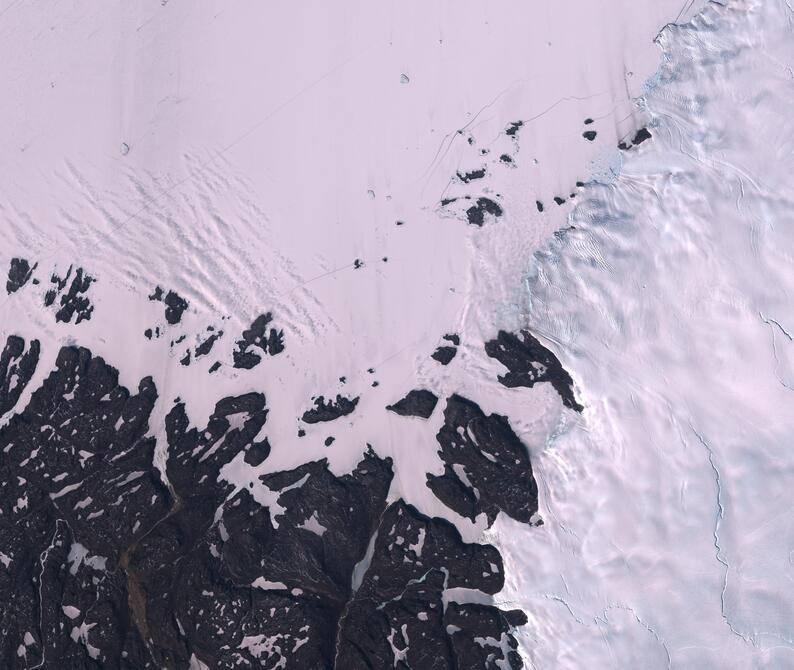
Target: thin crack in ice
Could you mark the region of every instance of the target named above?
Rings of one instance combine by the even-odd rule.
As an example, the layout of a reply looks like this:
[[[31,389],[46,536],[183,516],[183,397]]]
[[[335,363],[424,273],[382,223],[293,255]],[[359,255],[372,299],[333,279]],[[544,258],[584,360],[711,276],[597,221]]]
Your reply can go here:
[[[775,361],[775,376],[778,382],[786,389],[790,391],[794,391],[792,387],[784,381],[779,373],[779,368],[781,363],[778,352],[775,335],[775,330],[774,326],[776,326],[789,341],[794,341],[791,334],[777,321],[774,319],[766,318],[762,312],[758,312],[762,321],[767,324],[770,328],[772,339],[772,348]]]
[[[598,626],[602,623],[609,624],[607,612],[611,610],[622,610],[628,612],[633,616],[637,623],[650,633],[664,650],[667,658],[667,666],[668,670],[672,667],[672,656],[665,640],[656,630],[641,617],[637,613],[633,607],[623,604],[612,604],[605,606],[600,615],[593,615],[593,623],[589,623],[577,615],[567,600],[558,594],[545,593],[541,596],[548,600],[562,604],[574,620],[579,624],[583,626],[588,627],[594,624]]]
[[[624,610],[632,614],[636,621],[646,630],[652,635],[664,650],[667,658],[667,666],[668,670],[672,667],[672,658],[668,647],[665,641],[656,631],[656,630],[640,617],[632,607],[626,605],[616,604],[612,604],[603,609],[601,619],[604,623],[608,623],[607,611],[614,609]],[[593,618],[598,621],[598,616]]]
[[[733,634],[755,647],[757,643],[754,636],[747,635],[738,630],[730,621],[726,611],[725,598],[728,585],[729,563],[724,556],[724,552],[720,542],[719,529],[724,518],[725,510],[722,500],[722,481],[720,473],[715,461],[714,451],[703,436],[690,421],[689,426],[707,452],[709,463],[714,474],[717,491],[717,513],[713,533],[716,560],[724,566],[723,584],[720,596],[722,618]]]

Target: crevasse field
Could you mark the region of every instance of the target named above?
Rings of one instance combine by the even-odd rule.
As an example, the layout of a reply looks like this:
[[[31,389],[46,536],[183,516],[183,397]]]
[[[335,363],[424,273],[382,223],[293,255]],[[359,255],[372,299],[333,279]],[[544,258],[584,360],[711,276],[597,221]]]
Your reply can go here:
[[[354,3],[86,2],[7,0],[0,7],[0,270],[0,442],[0,666],[11,668],[308,668],[429,670],[599,668],[794,668],[792,477],[794,330],[790,175],[794,166],[794,8],[785,0],[510,3]]]

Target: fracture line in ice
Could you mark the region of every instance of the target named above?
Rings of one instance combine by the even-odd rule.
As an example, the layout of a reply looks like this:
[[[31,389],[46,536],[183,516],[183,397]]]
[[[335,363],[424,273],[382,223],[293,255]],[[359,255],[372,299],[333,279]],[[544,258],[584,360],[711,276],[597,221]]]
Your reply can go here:
[[[767,318],[760,311],[759,314],[760,318],[770,327],[772,338],[772,343],[773,355],[776,363],[775,370],[775,375],[779,383],[785,388],[790,391],[794,391],[792,387],[783,380],[779,373],[780,362],[775,335],[775,325],[789,341],[794,341],[791,334],[777,321],[775,319]]]
[[[717,511],[713,533],[716,559],[724,566],[724,573],[723,584],[720,596],[722,617],[732,633],[753,646],[757,646],[754,636],[747,635],[738,630],[729,619],[726,611],[725,598],[728,585],[729,563],[724,556],[724,551],[720,543],[719,529],[724,518],[725,510],[722,499],[722,483],[721,476],[716,464],[713,450],[701,433],[700,433],[690,421],[689,426],[707,452],[709,463],[714,474],[717,491]]]

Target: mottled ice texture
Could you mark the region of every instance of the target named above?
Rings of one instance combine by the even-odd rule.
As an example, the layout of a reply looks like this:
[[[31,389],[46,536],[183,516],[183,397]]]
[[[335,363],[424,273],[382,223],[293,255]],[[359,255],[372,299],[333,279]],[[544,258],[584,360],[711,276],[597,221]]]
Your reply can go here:
[[[790,182],[794,166],[793,9],[784,1],[741,1],[710,5],[693,23],[663,32],[664,63],[645,99],[653,140],[625,153],[619,175],[612,183],[592,185],[570,221],[576,226],[540,253],[529,286],[531,322],[540,334],[560,343],[560,359],[579,384],[585,414],[548,443],[533,465],[540,487],[540,512],[547,522],[541,535],[501,517],[492,536],[503,547],[508,586],[504,599],[530,613],[523,641],[537,668],[794,668],[793,524],[794,428],[794,272],[794,191]]]

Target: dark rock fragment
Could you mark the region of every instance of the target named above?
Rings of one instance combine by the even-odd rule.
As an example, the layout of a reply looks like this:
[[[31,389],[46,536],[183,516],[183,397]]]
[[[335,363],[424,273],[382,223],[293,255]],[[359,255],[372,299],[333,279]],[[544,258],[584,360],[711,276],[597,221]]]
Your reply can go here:
[[[517,335],[500,330],[497,337],[485,344],[486,353],[500,362],[510,371],[506,374],[498,376],[498,380],[506,387],[532,387],[535,383],[550,382],[561,398],[564,405],[578,412],[584,409],[576,400],[573,391],[573,381],[570,375],[562,366],[556,356],[528,331],[524,330]]]
[[[266,437],[264,440],[257,442],[252,442],[244,451],[244,461],[254,467],[260,466],[270,454],[271,448]]]
[[[6,286],[7,293],[10,295],[26,284],[31,277],[38,264],[36,263],[31,267],[28,261],[22,258],[12,258],[10,264]]]
[[[652,137],[651,133],[644,127],[638,130],[633,139],[633,144],[636,146],[649,139]]]
[[[237,349],[233,354],[234,367],[241,369],[251,369],[260,363],[262,359],[260,355],[254,352],[250,352],[243,349]]]
[[[359,400],[359,397],[349,398],[337,394],[335,401],[331,400],[326,401],[324,396],[320,396],[314,400],[315,407],[304,412],[302,416],[302,420],[309,424],[332,421],[353,412]]]
[[[464,183],[468,183],[472,181],[484,178],[486,173],[486,168],[484,167],[482,168],[463,173],[458,171],[456,174],[457,178]]]
[[[652,138],[652,134],[644,127],[638,130],[631,142],[621,141],[618,145],[618,149],[625,151],[631,149],[632,147],[640,144],[647,140]]]
[[[509,136],[515,136],[520,128],[524,125],[524,121],[518,120],[520,121],[510,122],[505,130],[505,134]]]
[[[481,511],[477,492],[463,482],[449,465],[445,465],[444,474],[440,475],[427,474],[427,485],[436,496],[440,500],[451,509],[462,516],[469,519],[473,522]]]
[[[502,207],[497,203],[489,198],[485,197],[480,197],[476,200],[476,204],[466,210],[467,219],[469,224],[480,226],[484,224],[486,213],[497,218],[503,215]]]
[[[405,397],[392,405],[389,405],[385,408],[402,416],[414,416],[426,419],[430,417],[436,405],[438,400],[437,396],[430,391],[425,389],[413,389]]]
[[[268,312],[257,317],[249,328],[242,333],[242,339],[237,341],[237,349],[233,352],[234,368],[251,369],[261,362],[261,355],[255,351],[249,351],[253,347],[260,349],[263,353],[273,356],[279,354],[284,350],[283,331],[270,328],[269,333],[267,327],[273,320],[272,314]]]
[[[188,306],[188,302],[171,289],[165,294],[163,289],[158,285],[148,297],[149,301],[157,301],[162,302],[166,305],[165,312],[165,317],[167,322],[172,325],[176,325],[181,321],[182,315]]]
[[[73,266],[70,266],[65,276],[61,277],[53,273],[51,281],[55,286],[46,292],[44,300],[45,306],[50,306],[55,303],[56,299],[60,294],[59,303],[60,307],[56,313],[56,321],[69,323],[76,314],[75,324],[79,324],[82,320],[90,320],[94,308],[89,299],[84,295],[95,280],[81,268],[77,269],[68,290],[64,295],[63,291],[72,275]]]
[[[188,305],[187,301],[172,290],[169,290],[163,301],[166,306],[165,313],[165,317],[167,322],[172,325],[178,324],[181,320],[183,312],[187,309]]]
[[[206,355],[210,353],[216,341],[223,336],[223,331],[218,331],[213,333],[196,347],[194,353],[196,358]]]
[[[439,346],[431,355],[432,358],[443,365],[448,365],[455,356],[457,352],[457,348],[453,346]]]

